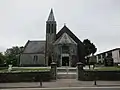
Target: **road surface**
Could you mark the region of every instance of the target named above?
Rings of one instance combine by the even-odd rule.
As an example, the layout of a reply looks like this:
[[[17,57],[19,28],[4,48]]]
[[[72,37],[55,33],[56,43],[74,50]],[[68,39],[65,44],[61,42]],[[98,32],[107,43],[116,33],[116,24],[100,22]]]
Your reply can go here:
[[[0,89],[3,90],[120,90],[120,87],[62,87],[64,88],[60,87],[62,88],[21,88],[7,89]]]

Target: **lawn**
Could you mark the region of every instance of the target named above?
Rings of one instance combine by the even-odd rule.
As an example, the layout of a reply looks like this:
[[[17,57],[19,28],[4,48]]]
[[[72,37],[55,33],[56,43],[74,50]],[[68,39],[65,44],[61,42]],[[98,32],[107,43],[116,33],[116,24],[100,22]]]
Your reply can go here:
[[[106,70],[109,71],[120,71],[120,67],[118,66],[119,67],[115,66],[117,67],[113,66],[115,67],[102,67],[97,69],[97,70],[106,71]]]
[[[13,73],[16,72],[30,72],[43,71],[50,71],[50,68],[46,67],[13,67],[11,72]],[[6,67],[0,67],[0,73],[3,73],[8,72],[8,68]]]
[[[87,70],[99,71],[120,71],[120,66],[116,66],[112,67],[99,67],[95,69],[89,69]]]

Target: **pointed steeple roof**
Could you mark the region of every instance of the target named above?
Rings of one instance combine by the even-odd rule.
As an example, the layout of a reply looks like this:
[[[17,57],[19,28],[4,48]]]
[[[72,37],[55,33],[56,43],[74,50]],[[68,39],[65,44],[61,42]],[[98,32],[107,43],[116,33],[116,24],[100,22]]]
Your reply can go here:
[[[49,16],[47,21],[55,21],[54,14],[53,13],[53,9],[51,9]]]

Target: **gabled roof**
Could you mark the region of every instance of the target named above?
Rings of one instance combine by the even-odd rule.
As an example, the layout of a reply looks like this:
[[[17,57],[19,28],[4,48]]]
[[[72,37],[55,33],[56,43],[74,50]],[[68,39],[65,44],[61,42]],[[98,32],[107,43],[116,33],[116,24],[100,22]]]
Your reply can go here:
[[[31,53],[36,54],[34,53],[43,54],[45,53],[45,41],[31,41],[29,39],[25,46],[23,53]]]
[[[80,42],[79,43],[83,44],[74,34],[69,30],[71,29],[69,29],[65,26],[57,33],[56,38],[57,40],[63,33],[67,33],[76,43]]]
[[[84,58],[85,54],[85,51],[83,43],[69,30],[65,25],[57,34],[56,36],[56,40],[62,36],[64,34],[62,33],[67,33],[77,44],[77,48],[78,56],[78,60],[83,63],[85,62]]]
[[[67,33],[63,33],[63,35],[59,38],[56,40],[54,44],[77,44]]]
[[[96,55],[96,56],[99,55],[106,53],[108,53],[116,50],[120,50],[120,48],[115,48],[110,50],[97,54]]]
[[[53,15],[53,11],[52,8],[47,21],[55,21],[54,14]]]

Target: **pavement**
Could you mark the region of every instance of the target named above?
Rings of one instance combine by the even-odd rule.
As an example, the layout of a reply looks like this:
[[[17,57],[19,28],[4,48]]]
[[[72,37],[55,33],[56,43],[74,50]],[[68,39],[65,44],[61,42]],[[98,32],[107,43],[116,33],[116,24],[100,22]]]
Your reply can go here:
[[[68,87],[64,88],[66,87],[63,87],[59,88],[20,88],[14,89],[16,88],[12,89],[14,88],[10,89],[0,89],[3,90],[120,90],[120,87]]]
[[[3,89],[15,89],[16,90],[16,88],[27,88],[25,89],[30,88],[37,88],[35,89],[40,88],[38,89],[43,88],[41,89],[45,88],[43,89],[48,88],[46,89],[53,88],[62,88],[60,87],[65,88],[70,88],[74,87],[74,88],[89,87],[87,88],[92,87],[100,87],[98,88],[106,87],[110,87],[108,88],[113,87],[120,87],[120,81],[97,81],[97,85],[94,85],[94,81],[79,81],[75,79],[58,79],[60,80],[56,80],[49,82],[43,82],[42,87],[40,87],[40,83],[38,82],[27,82],[13,83],[0,83],[0,90]],[[120,90],[120,88],[118,89]]]

